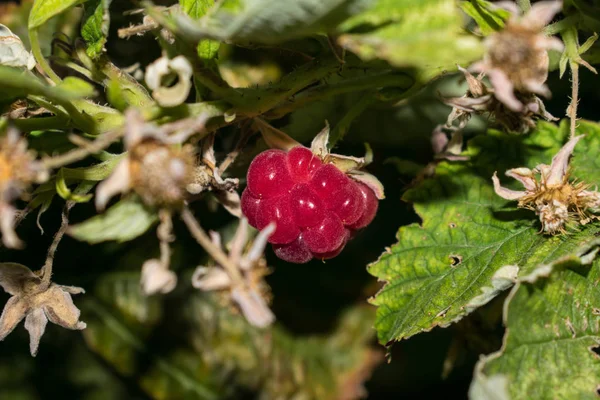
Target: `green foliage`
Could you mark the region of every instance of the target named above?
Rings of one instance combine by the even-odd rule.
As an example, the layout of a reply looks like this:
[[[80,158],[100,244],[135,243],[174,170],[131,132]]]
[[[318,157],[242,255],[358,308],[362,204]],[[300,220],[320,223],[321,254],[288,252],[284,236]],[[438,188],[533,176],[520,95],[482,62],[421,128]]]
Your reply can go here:
[[[348,20],[339,29],[347,33],[338,38],[339,43],[365,60],[382,59],[397,67],[415,67],[423,69],[422,78],[428,80],[442,72],[455,69],[457,65],[467,65],[482,56],[483,49],[479,40],[463,32],[462,18],[454,0],[380,0],[375,7]]]
[[[504,344],[501,350],[483,359],[480,363],[481,372],[477,380],[489,380],[501,375],[505,377],[511,398],[554,399],[558,398],[581,399],[597,399],[600,371],[600,360],[596,352],[600,343],[600,292],[596,289],[600,278],[600,263],[596,260],[591,267],[567,262],[560,271],[532,283],[528,282],[516,285],[509,297],[505,312],[505,324],[507,328]]]
[[[509,12],[500,8],[494,6],[491,2],[483,0],[471,0],[467,1],[461,1],[460,5],[463,11],[472,18],[477,24],[482,34],[487,36],[503,28],[506,20],[510,16]]]
[[[539,223],[533,212],[516,209],[516,203],[508,203],[494,193],[491,177],[494,172],[524,166],[532,168],[541,163],[548,164],[553,156],[564,143],[568,133],[565,125],[560,129],[554,125],[539,122],[537,130],[526,138],[509,136],[503,133],[492,131],[471,141],[467,154],[472,160],[467,163],[443,162],[437,167],[434,178],[426,180],[406,193],[404,199],[412,203],[424,222],[400,228],[397,235],[399,242],[369,267],[369,273],[388,283],[372,301],[378,308],[376,327],[381,344],[403,339],[436,326],[446,326],[488,302],[511,285],[518,277],[530,274],[540,265],[550,265],[564,257],[578,258],[594,243],[600,228],[592,224],[563,237],[549,237],[539,234]],[[600,181],[598,170],[582,167],[598,157],[597,136],[589,133],[575,153],[573,177],[592,184]],[[600,132],[600,126],[583,122],[579,132]]]
[[[105,212],[90,219],[82,223],[72,226],[69,231],[69,234],[79,240],[86,241],[93,244],[105,241],[114,240],[118,242],[125,242],[133,239],[145,233],[157,220],[156,214],[141,203],[137,197],[130,197],[120,201],[114,205]]]
[[[81,30],[81,34],[87,45],[86,53],[94,60],[104,52],[104,46],[107,40],[110,21],[109,7],[112,0],[94,0],[85,4],[85,8]]]
[[[248,41],[272,44],[317,33],[326,33],[334,31],[336,26],[347,18],[360,12],[376,2],[372,0],[314,0],[280,1],[275,2],[268,0],[234,0],[226,2],[206,18],[194,24],[186,24],[180,28],[188,34],[200,38],[204,37],[217,39],[222,41],[229,40],[244,42]],[[189,10],[194,2],[189,1],[184,3]],[[195,10],[201,9],[195,6]]]
[[[198,19],[206,15],[208,11],[214,4],[214,0],[180,0],[179,3],[183,11],[193,19]],[[220,46],[220,42],[212,40],[200,40],[197,49],[199,57],[204,60],[209,60],[213,59],[217,56]]]
[[[76,5],[83,3],[88,0],[35,0],[33,7],[29,15],[28,28],[31,30],[38,28],[53,17],[58,15]]]

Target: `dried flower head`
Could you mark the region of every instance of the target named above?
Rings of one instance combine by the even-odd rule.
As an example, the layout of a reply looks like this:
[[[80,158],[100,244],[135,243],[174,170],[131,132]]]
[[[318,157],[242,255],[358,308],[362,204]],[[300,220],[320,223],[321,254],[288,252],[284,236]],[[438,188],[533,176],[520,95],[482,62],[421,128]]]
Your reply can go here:
[[[227,260],[220,265],[211,267],[199,266],[192,277],[192,286],[205,291],[222,291],[240,310],[250,324],[260,327],[265,327],[271,324],[275,318],[268,306],[269,290],[263,278],[268,272],[265,260],[262,256],[269,237],[275,230],[275,224],[271,223],[258,234],[249,250],[245,253],[248,241],[248,222],[246,218],[241,218],[237,231],[231,243]],[[222,248],[220,234],[211,231],[211,239],[214,246],[220,250]]]
[[[566,233],[565,226],[571,226],[574,221],[582,225],[588,223],[594,216],[589,213],[594,212],[600,208],[600,192],[588,190],[589,186],[581,182],[575,183],[569,181],[569,159],[577,143],[584,135],[580,135],[568,141],[553,158],[550,166],[541,164],[532,170],[523,167],[506,171],[506,175],[519,181],[524,185],[525,191],[515,191],[502,187],[495,173],[492,178],[495,191],[498,195],[508,200],[519,200],[518,206],[535,211],[539,215],[542,226],[542,231],[549,234]],[[535,179],[538,174],[540,179]]]
[[[544,119],[550,121],[558,119],[547,112],[541,99],[534,94],[517,92],[513,94],[524,105],[519,111],[515,111],[508,107],[494,96],[494,90],[488,87],[483,81],[483,75],[475,77],[466,70],[460,67],[459,68],[466,78],[468,89],[467,93],[463,97],[447,98],[442,99],[445,103],[453,108],[447,120],[445,129],[463,129],[473,115],[482,115],[491,119],[507,131],[517,133],[525,133],[534,128],[537,119]]]
[[[20,137],[19,133],[13,128],[9,128],[4,137],[0,137],[0,228],[3,243],[6,247],[17,248],[23,246],[21,242],[14,231],[14,222],[16,214],[16,210],[12,204],[14,201],[24,197],[26,191],[32,183],[40,183],[48,179],[48,174],[46,170],[40,162],[36,161],[34,152],[28,150],[26,140]]]
[[[485,73],[489,78],[494,89],[494,96],[512,111],[522,111],[525,106],[516,93],[525,93],[549,96],[550,92],[545,83],[548,75],[549,59],[547,50],[563,51],[564,45],[560,40],[554,37],[548,37],[543,33],[543,29],[562,8],[562,1],[541,1],[534,4],[528,12],[517,18],[518,11],[514,3],[507,3],[509,10],[513,12],[504,29],[489,36],[486,40],[487,52],[483,61],[478,63],[471,67],[472,71]]]
[[[136,110],[129,110],[126,114],[126,122],[125,147],[129,152],[119,163],[109,178],[98,186],[96,197],[96,205],[98,209],[103,209],[111,198],[118,193],[123,193],[133,189],[147,205],[165,208],[177,208],[181,206],[189,194],[187,188],[193,181],[194,176],[195,158],[193,146],[181,144],[193,134],[204,128],[207,117],[201,116],[193,120],[182,120],[175,124],[159,126],[144,121]],[[178,132],[177,134],[169,135],[170,130]]]
[[[194,169],[192,182],[186,189],[192,194],[199,194],[208,191],[213,192],[218,200],[228,212],[239,218],[242,215],[241,210],[240,196],[236,190],[240,184],[238,178],[221,178],[222,163],[218,168],[214,148],[214,134],[210,134],[204,140],[202,147],[202,152],[199,161]]]
[[[25,317],[25,327],[30,335],[30,351],[32,356],[36,356],[41,337],[44,333],[48,321],[68,329],[81,330],[86,328],[86,323],[79,321],[80,312],[73,302],[70,295],[84,293],[82,288],[58,285],[48,282],[25,266],[14,263],[1,263],[0,268],[0,285],[11,297],[6,304],[0,318],[0,341],[10,334],[20,321]]]

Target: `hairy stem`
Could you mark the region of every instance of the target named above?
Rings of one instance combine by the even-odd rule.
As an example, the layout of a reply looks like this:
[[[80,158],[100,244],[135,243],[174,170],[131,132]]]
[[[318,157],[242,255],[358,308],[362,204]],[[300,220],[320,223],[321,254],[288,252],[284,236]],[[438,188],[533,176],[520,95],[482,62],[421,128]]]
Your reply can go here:
[[[206,232],[204,231],[187,206],[182,209],[181,215],[182,219],[186,225],[190,233],[194,238],[217,263],[223,267],[233,281],[237,283],[242,282],[243,278],[238,268],[223,251],[223,250],[214,244]]]
[[[576,62],[572,61],[570,63],[572,87],[571,101],[567,109],[567,114],[570,118],[570,138],[572,139],[575,135],[577,119],[578,98],[579,84],[579,66]]]

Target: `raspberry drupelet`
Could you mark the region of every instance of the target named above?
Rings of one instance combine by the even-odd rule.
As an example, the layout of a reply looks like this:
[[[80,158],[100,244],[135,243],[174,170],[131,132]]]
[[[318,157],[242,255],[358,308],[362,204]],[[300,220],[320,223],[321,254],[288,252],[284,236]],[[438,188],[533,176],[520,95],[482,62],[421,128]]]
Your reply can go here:
[[[326,259],[335,257],[341,252],[356,230],[366,227],[374,218],[378,205],[378,200],[373,190],[366,185],[350,178],[333,164],[325,164],[309,148],[298,146],[287,152],[280,150],[268,150],[261,153],[250,164],[247,177],[247,187],[242,194],[241,203],[242,211],[252,226],[260,230],[271,222],[276,222],[276,230],[269,240],[279,258],[294,263],[306,263],[313,258]]]

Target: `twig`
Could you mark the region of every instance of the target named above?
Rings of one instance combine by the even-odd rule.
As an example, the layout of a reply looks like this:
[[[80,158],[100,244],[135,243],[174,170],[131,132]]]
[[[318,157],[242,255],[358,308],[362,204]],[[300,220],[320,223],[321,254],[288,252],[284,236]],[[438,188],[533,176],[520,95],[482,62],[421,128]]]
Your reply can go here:
[[[54,238],[48,250],[46,261],[41,271],[42,278],[42,282],[38,289],[41,291],[45,291],[50,285],[51,281],[54,258],[57,248],[64,235],[67,230],[69,222],[68,218],[70,210],[77,202],[72,201],[68,201],[63,209],[61,225]]]
[[[225,269],[232,280],[237,283],[243,283],[243,278],[238,268],[223,251],[223,250],[214,244],[206,232],[202,228],[197,221],[187,206],[184,207],[181,213],[181,217],[188,229],[190,233],[194,238],[205,250],[213,259]]]
[[[59,156],[46,158],[41,161],[46,168],[51,169],[61,167],[81,160],[92,154],[97,153],[105,149],[124,135],[123,129],[118,129],[105,133],[93,142],[89,143],[86,147],[73,150]]]

